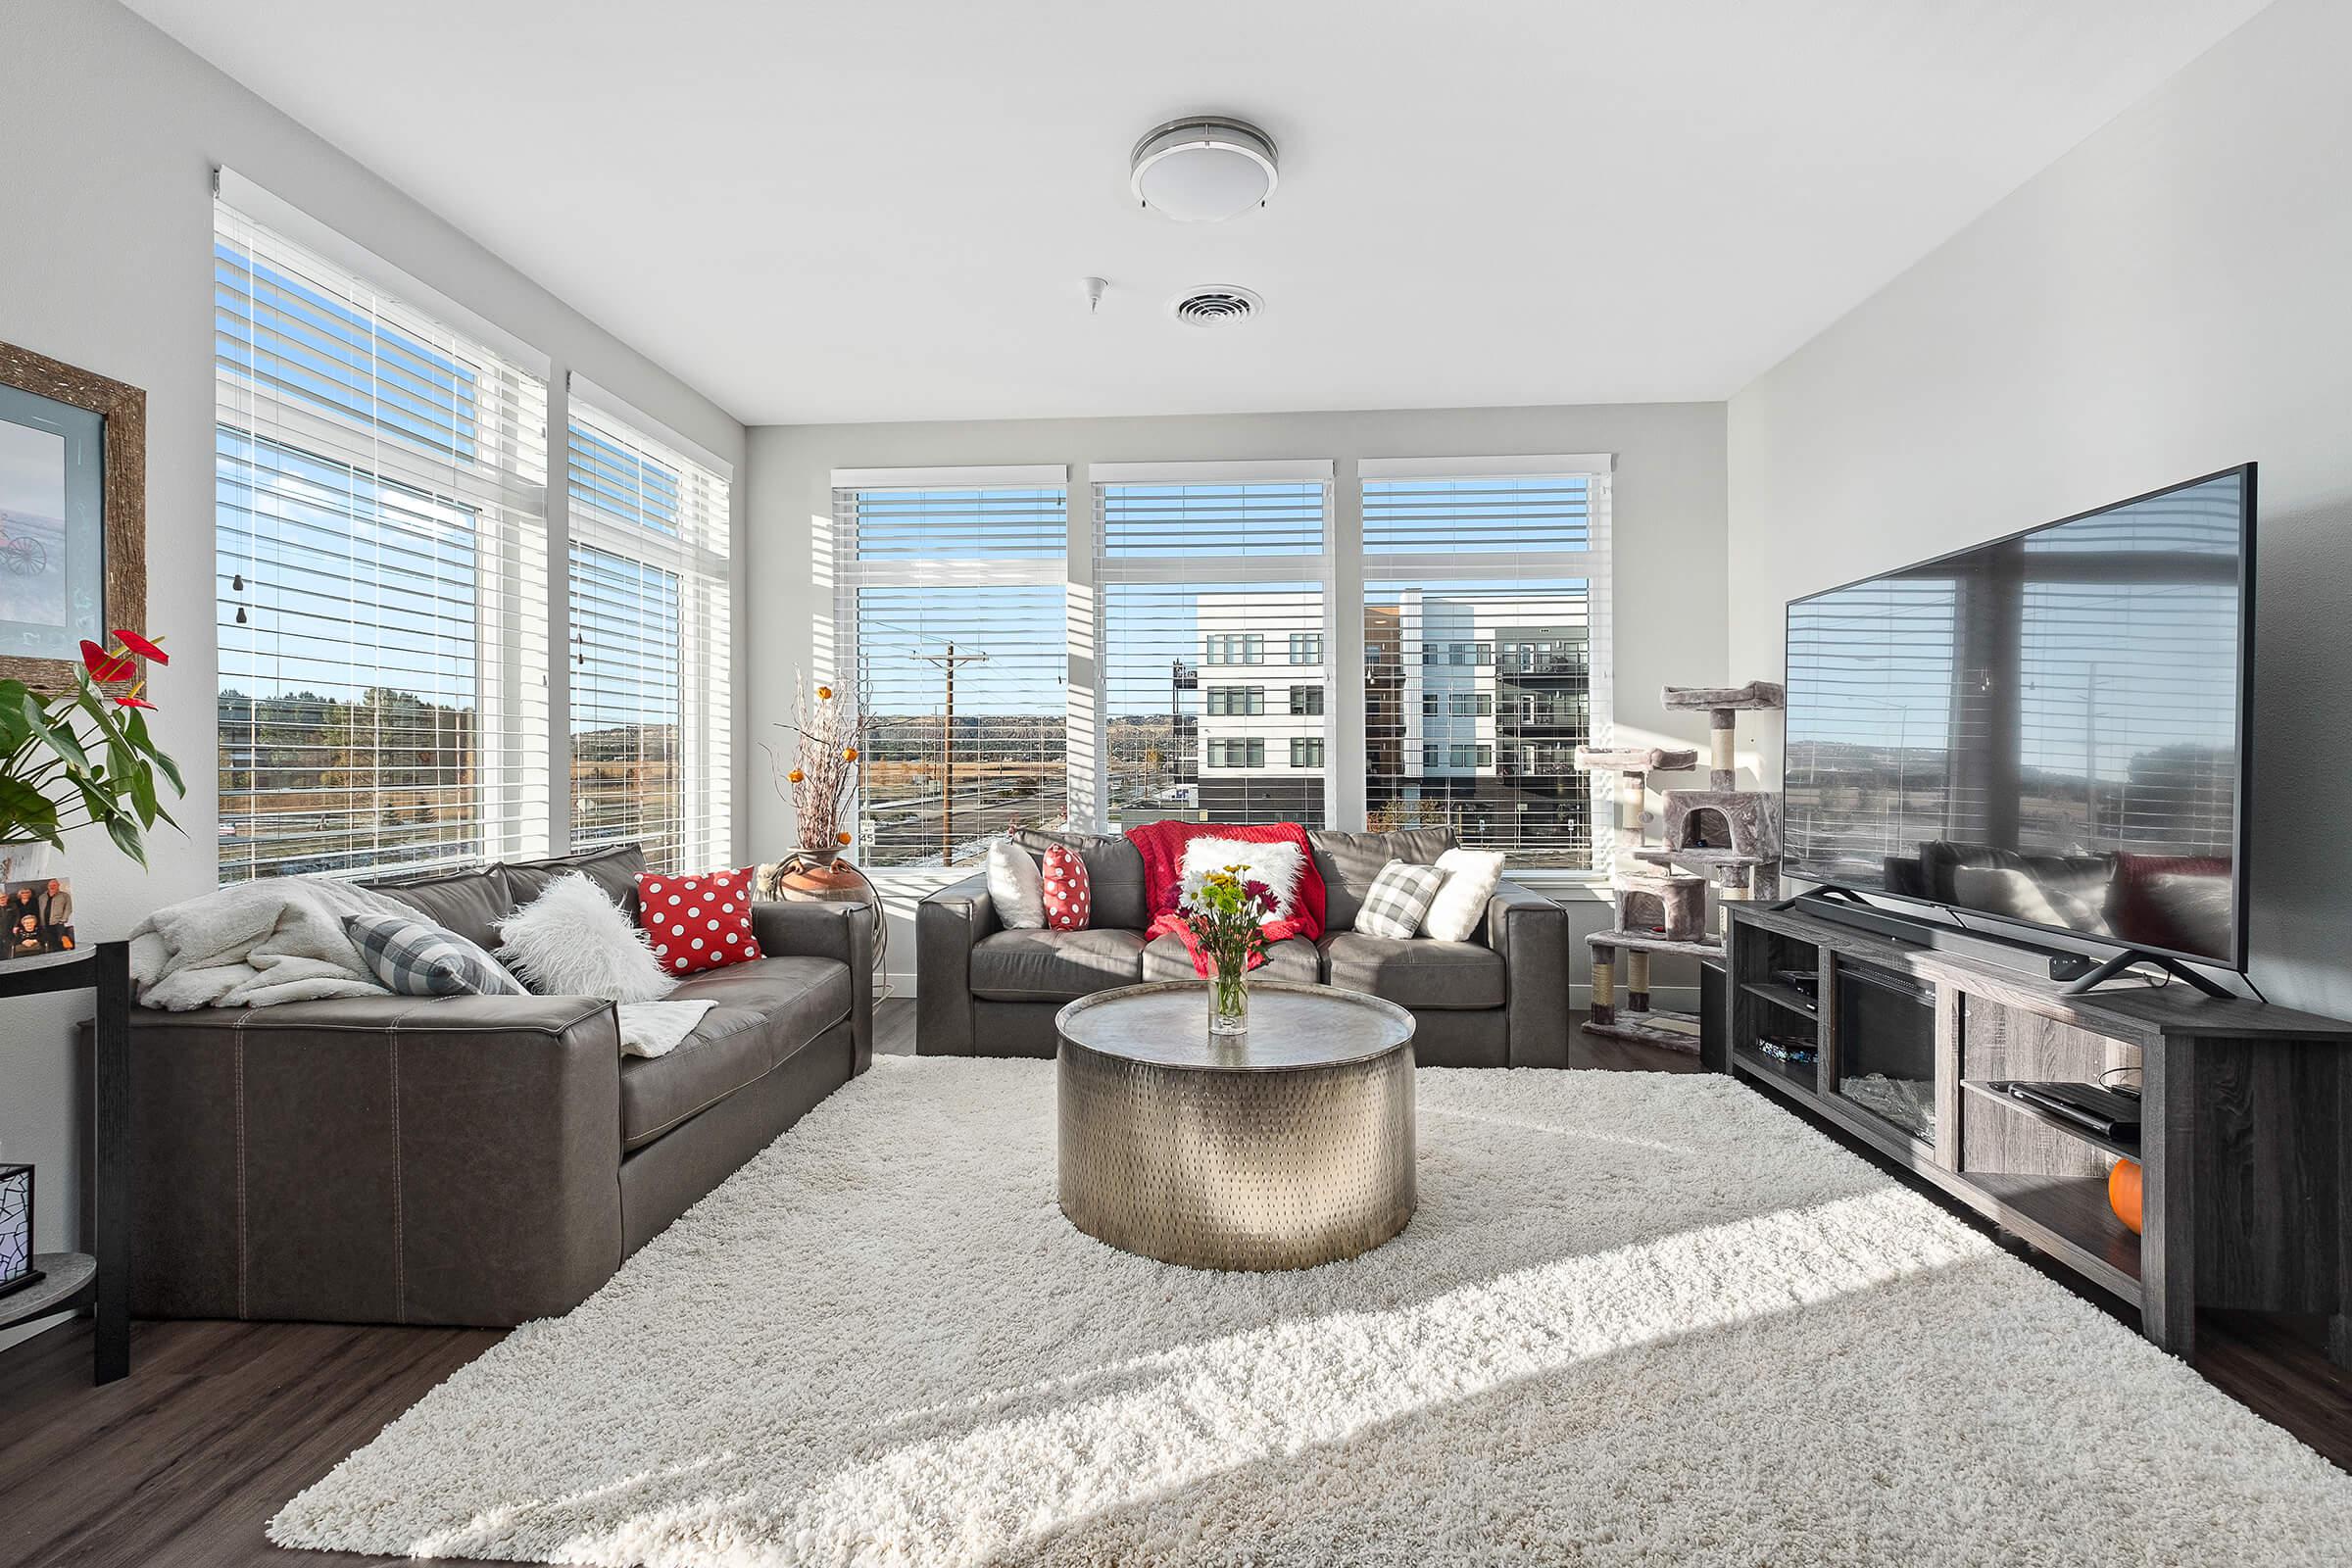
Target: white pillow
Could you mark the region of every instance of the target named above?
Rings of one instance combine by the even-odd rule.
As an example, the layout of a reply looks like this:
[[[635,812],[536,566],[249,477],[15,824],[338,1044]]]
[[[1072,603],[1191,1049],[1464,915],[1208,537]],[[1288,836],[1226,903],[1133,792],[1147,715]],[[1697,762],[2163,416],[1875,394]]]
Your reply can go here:
[[[644,934],[632,925],[620,907],[585,874],[574,870],[555,879],[537,899],[496,924],[504,944],[498,956],[540,996],[600,998],[619,1003],[651,1002],[666,996],[677,983],[657,960]]]
[[[1042,929],[1045,925],[1042,877],[1037,861],[1026,850],[1006,839],[1000,838],[991,843],[987,862],[988,890],[1000,923],[1005,929]]]
[[[1188,879],[1203,872],[1238,865],[1244,868],[1244,879],[1263,882],[1274,895],[1275,906],[1268,920],[1290,919],[1297,911],[1297,901],[1304,866],[1304,855],[1297,844],[1285,842],[1254,843],[1202,836],[1187,842],[1180,869],[1183,876]]]
[[[1420,935],[1438,940],[1456,942],[1469,941],[1478,928],[1500,878],[1504,853],[1452,849],[1441,854],[1434,865],[1448,874],[1420,922]]]

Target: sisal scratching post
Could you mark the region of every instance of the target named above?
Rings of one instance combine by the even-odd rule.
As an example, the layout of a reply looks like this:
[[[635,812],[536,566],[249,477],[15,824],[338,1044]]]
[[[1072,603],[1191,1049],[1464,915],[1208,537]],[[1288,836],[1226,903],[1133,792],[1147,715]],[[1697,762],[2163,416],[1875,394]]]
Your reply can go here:
[[[1627,989],[1626,1005],[1630,1011],[1644,1013],[1650,1011],[1650,954],[1635,950],[1627,955]]]
[[[1615,1018],[1613,966],[1613,950],[1596,942],[1592,947],[1591,1000],[1591,1022],[1599,1025],[1613,1025]]]
[[[1736,710],[1728,708],[1717,708],[1710,710],[1710,789],[1727,793],[1738,788],[1736,758]]]

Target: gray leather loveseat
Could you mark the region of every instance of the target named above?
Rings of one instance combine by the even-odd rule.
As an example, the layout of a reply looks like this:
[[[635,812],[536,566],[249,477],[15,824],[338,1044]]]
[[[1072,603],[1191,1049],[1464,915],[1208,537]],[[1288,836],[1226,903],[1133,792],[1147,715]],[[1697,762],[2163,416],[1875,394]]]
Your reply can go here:
[[[622,1057],[611,1003],[559,997],[361,998],[172,1013],[134,1008],[130,1036],[133,1313],[148,1316],[506,1326],[571,1308],[610,1278],[624,1259],[871,1060],[872,965],[868,917],[862,906],[757,903],[752,918],[764,957],[688,977],[672,997],[715,1003],[696,1032],[661,1058]],[[632,909],[642,854],[627,848],[378,886],[487,949],[498,946],[492,923],[576,867]]]
[[[1382,997],[1415,1013],[1415,1055],[1422,1066],[1565,1066],[1570,1009],[1570,946],[1567,913],[1554,902],[1505,881],[1498,885],[1479,929],[1465,943],[1377,938],[1352,929],[1366,890],[1391,858],[1424,865],[1456,844],[1450,830],[1423,829],[1389,833],[1308,832],[1327,890],[1327,930],[1318,943],[1296,938],[1274,945],[1257,975],[1268,979],[1326,984]],[[1144,941],[1147,918],[1143,858],[1123,836],[1015,831],[1013,838],[1037,857],[1055,842],[1077,849],[1088,867],[1094,925],[1086,931],[1005,930],[997,916],[983,873],[933,893],[917,908],[917,1052],[924,1054],[1053,1056],[1057,1046],[1053,1017],[1067,1001],[1098,991],[1143,982],[1198,979],[1182,941],[1171,935]]]

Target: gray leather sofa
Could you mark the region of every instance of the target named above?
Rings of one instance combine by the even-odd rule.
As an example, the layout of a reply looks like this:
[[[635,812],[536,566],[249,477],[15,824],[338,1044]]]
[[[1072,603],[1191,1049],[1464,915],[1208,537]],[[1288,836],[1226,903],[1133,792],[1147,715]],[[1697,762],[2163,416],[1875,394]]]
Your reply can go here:
[[[1456,842],[1448,830],[1423,829],[1382,834],[1311,830],[1308,836],[1327,890],[1327,930],[1317,943],[1296,938],[1274,945],[1257,976],[1328,985],[1383,997],[1415,1013],[1417,1060],[1423,1065],[1565,1066],[1570,1010],[1568,916],[1556,903],[1505,881],[1497,887],[1480,928],[1464,943],[1377,938],[1352,929],[1366,890],[1389,858],[1426,864]],[[1144,941],[1147,913],[1143,858],[1123,836],[1018,831],[1012,836],[1036,856],[1056,842],[1077,849],[1088,866],[1094,925],[1083,932],[1004,929],[981,873],[926,897],[917,909],[917,1052],[924,1054],[1053,1056],[1056,1051],[1054,1016],[1065,1003],[1093,992],[1148,981],[1198,979],[1187,951],[1174,935]]]
[[[661,1058],[622,1057],[612,1004],[555,997],[353,998],[253,1009],[133,1010],[130,1040],[133,1313],[148,1316],[506,1326],[569,1309],[601,1286],[626,1258],[835,1089],[871,1064],[871,938],[863,906],[758,903],[752,916],[763,957],[687,978],[672,996],[716,1004],[694,1034]],[[493,923],[567,869],[580,868],[632,907],[642,855],[629,848],[379,887],[488,949],[498,945]]]

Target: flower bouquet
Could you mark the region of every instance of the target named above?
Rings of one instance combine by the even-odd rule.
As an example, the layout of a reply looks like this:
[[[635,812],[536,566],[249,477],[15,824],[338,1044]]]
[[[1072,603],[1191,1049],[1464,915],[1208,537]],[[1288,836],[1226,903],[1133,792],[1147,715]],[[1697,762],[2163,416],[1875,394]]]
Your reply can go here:
[[[1265,951],[1262,923],[1277,906],[1274,895],[1266,883],[1246,877],[1246,867],[1236,865],[1188,873],[1181,886],[1177,911],[1191,931],[1209,963],[1209,1030],[1212,1035],[1244,1035],[1248,1028],[1247,976],[1252,961]]]

